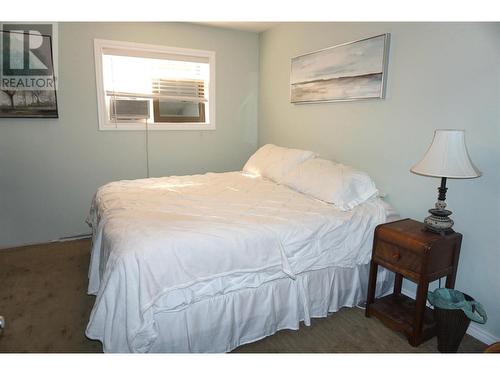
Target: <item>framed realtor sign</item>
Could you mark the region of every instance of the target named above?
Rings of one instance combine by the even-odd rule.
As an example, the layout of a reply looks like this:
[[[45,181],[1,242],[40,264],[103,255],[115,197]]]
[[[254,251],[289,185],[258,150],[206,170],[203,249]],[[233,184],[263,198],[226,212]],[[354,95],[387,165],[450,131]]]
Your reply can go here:
[[[56,33],[56,25],[49,23],[34,24],[4,23],[0,25],[0,118],[58,118],[56,71],[54,61],[53,37]]]

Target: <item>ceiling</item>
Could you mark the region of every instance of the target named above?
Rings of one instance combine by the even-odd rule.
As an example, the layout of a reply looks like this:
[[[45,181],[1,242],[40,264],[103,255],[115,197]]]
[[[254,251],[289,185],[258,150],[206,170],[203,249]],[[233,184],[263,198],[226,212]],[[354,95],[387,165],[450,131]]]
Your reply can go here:
[[[196,22],[196,23],[205,25],[210,26],[224,28],[234,29],[243,31],[254,32],[259,33],[271,28],[272,27],[279,24],[279,22]]]

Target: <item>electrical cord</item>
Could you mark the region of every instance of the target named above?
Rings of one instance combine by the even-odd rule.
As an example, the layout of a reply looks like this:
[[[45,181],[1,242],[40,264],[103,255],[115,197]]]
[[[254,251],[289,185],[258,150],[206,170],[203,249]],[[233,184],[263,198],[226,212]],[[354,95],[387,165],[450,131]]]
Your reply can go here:
[[[149,157],[149,132],[148,121],[147,117],[145,121],[146,127],[146,133],[145,137],[146,145],[146,164],[147,174],[147,178],[150,178],[150,174]]]

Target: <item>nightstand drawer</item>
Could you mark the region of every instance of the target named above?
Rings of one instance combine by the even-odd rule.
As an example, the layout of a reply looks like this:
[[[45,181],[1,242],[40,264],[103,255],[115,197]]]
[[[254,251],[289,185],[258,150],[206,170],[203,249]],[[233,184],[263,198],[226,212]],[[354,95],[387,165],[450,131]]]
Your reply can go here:
[[[374,250],[374,255],[381,260],[393,265],[398,268],[399,268],[419,273],[421,272],[422,260],[421,256],[417,253],[410,251],[410,250],[393,245],[393,244],[382,241],[378,241]]]

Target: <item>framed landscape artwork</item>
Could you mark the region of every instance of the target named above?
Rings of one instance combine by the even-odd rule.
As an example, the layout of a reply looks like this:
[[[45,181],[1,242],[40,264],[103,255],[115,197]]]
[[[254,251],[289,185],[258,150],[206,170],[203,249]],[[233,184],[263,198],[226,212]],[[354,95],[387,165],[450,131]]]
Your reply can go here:
[[[291,58],[290,91],[290,102],[295,103],[304,103],[342,101],[379,98],[384,99],[390,34],[384,34],[343,44]]]
[[[57,118],[58,114],[55,76],[53,59],[52,40],[51,36],[44,33],[46,27],[49,33],[51,25],[36,25],[37,30],[32,30],[34,25],[4,24],[0,33],[1,58],[0,65],[0,118]]]

